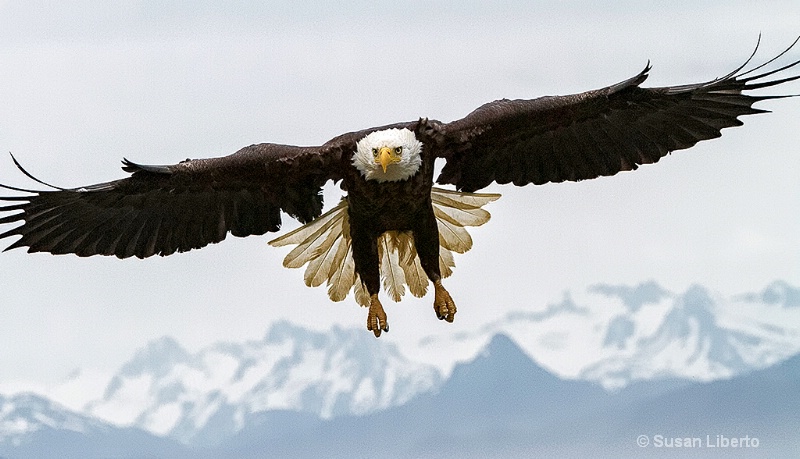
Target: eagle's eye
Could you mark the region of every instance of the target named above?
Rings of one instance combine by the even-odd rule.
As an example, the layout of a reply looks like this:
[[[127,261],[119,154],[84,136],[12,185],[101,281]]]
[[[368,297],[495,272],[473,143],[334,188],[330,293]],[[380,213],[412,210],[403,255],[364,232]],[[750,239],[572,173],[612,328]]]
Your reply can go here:
[[[399,146],[394,149],[395,153],[399,155],[402,153],[403,147],[401,146]]]
[[[378,148],[372,148],[372,150],[373,156],[377,158],[378,156]]]

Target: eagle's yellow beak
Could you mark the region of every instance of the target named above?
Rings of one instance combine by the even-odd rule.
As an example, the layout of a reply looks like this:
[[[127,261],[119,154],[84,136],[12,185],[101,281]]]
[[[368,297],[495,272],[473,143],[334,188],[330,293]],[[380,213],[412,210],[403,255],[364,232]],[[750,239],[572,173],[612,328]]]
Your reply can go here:
[[[382,167],[384,173],[386,173],[388,165],[396,161],[392,154],[392,150],[388,147],[384,147],[380,148],[379,153],[378,161]]]

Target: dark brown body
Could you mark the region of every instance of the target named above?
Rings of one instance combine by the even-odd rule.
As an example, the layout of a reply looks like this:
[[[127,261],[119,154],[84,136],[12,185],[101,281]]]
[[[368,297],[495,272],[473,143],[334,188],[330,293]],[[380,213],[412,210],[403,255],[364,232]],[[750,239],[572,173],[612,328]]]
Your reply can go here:
[[[431,143],[426,144],[423,138],[418,131],[417,135],[423,142],[422,163],[418,172],[408,180],[389,182],[368,181],[353,167],[344,177],[342,186],[347,192],[348,210],[355,268],[370,295],[377,294],[380,289],[380,273],[377,241],[380,235],[387,231],[412,231],[416,248],[421,264],[429,279],[434,282],[440,279],[439,262],[439,233],[431,201],[435,155],[430,152]]]

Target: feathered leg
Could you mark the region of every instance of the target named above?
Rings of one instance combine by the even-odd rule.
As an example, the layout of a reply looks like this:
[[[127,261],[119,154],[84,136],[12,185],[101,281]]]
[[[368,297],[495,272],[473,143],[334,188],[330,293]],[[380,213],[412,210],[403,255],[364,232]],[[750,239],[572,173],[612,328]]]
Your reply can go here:
[[[456,311],[456,306],[450,295],[442,285],[439,261],[439,230],[431,207],[430,213],[421,219],[418,226],[413,233],[417,251],[423,269],[434,285],[435,295],[433,307],[438,319],[453,322]]]
[[[380,337],[382,331],[388,333],[389,327],[386,314],[378,298],[380,287],[379,255],[377,243],[377,235],[367,230],[363,230],[362,226],[352,222],[351,227],[351,236],[355,271],[363,283],[370,297],[369,310],[367,320],[367,329],[373,332],[376,337]]]

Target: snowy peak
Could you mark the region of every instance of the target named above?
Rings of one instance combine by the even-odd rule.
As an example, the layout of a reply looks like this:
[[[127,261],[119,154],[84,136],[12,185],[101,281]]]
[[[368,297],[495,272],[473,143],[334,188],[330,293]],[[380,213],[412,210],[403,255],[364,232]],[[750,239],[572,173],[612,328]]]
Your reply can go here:
[[[634,334],[636,327],[633,317],[644,305],[656,305],[663,300],[674,296],[652,280],[633,287],[621,285],[597,284],[588,288],[588,292],[600,294],[606,297],[620,299],[628,312],[613,317],[607,325],[605,337],[602,343],[603,347],[613,347],[622,351],[632,344],[629,340]]]
[[[32,434],[46,429],[61,430],[84,433],[103,429],[105,424],[92,418],[74,413],[47,399],[34,394],[23,393],[7,398],[0,396],[0,444],[17,446],[25,441]]]
[[[626,309],[608,319],[603,346],[609,350],[603,357],[588,365],[581,373],[581,377],[600,381],[608,387],[617,387],[638,379],[676,377],[708,380],[730,377],[774,362],[800,350],[800,340],[795,340],[788,349],[777,350],[775,338],[785,342],[785,329],[765,322],[760,328],[742,327],[740,322],[761,323],[768,319],[768,315],[734,306],[738,297],[728,299],[714,294],[700,285],[692,285],[683,294],[673,294],[652,283],[630,288],[619,286],[592,287],[591,291],[620,297]],[[791,287],[776,283],[765,289],[766,295],[780,291],[785,299],[793,291]],[[744,314],[736,325],[733,314]],[[800,330],[788,330],[793,334]]]
[[[712,371],[716,369],[733,374],[747,371],[750,367],[740,354],[736,342],[739,334],[718,326],[714,309],[717,304],[706,289],[698,285],[693,285],[682,295],[676,299],[674,308],[668,313],[655,335],[641,342],[640,347],[646,349],[651,346],[656,347],[649,352],[656,353],[675,343],[682,343],[686,349],[692,348],[692,352],[686,357],[686,362],[690,365],[704,358]],[[755,336],[748,336],[751,345],[758,345],[762,338]]]
[[[8,398],[0,397],[0,457],[10,457],[22,459],[74,457],[79,458],[136,457],[191,457],[184,454],[184,448],[173,440],[157,437],[139,429],[131,428],[119,428],[95,418],[74,412],[60,405],[40,396],[27,393],[22,393]]]
[[[359,415],[402,404],[418,394],[438,386],[442,378],[436,368],[408,361],[392,344],[375,341],[360,330],[333,329],[329,332],[313,332],[282,321],[272,326],[263,340],[240,343],[218,343],[191,354],[170,338],[162,338],[149,344],[126,363],[110,382],[102,398],[87,405],[86,412],[120,426],[135,426],[160,435],[166,435],[187,443],[214,441],[220,436],[228,436],[240,430],[255,413],[271,410],[287,410],[305,412],[324,418],[346,415]]]
[[[526,353],[543,367],[562,378],[584,379],[601,383],[604,387],[615,390],[638,380],[674,378],[707,381],[723,378],[771,365],[800,351],[800,307],[794,307],[799,290],[784,282],[773,282],[760,293],[726,297],[699,285],[692,285],[683,292],[672,292],[652,280],[636,285],[596,284],[583,291],[567,291],[561,301],[548,304],[541,308],[515,312],[474,332],[433,337],[419,342],[420,354],[441,348],[469,345],[476,349],[486,343],[487,337],[499,333],[508,335],[519,344]]]
[[[47,429],[79,433],[96,429],[141,430],[189,445],[202,447],[217,444],[257,425],[265,419],[282,419],[283,414],[320,423],[372,414],[412,402],[419,409],[439,394],[450,394],[454,414],[469,400],[479,415],[491,408],[482,405],[485,391],[497,391],[509,413],[523,408],[558,415],[561,404],[581,393],[586,401],[606,399],[598,385],[614,390],[638,381],[683,380],[708,381],[729,378],[774,364],[800,352],[800,307],[794,307],[798,290],[785,282],[774,282],[760,292],[727,298],[697,284],[680,293],[671,292],[652,281],[633,286],[598,284],[581,291],[566,291],[561,299],[540,307],[517,311],[475,330],[454,334],[446,330],[403,349],[417,361],[406,358],[395,344],[374,338],[360,329],[333,328],[322,333],[285,322],[274,323],[261,340],[216,343],[190,352],[169,336],[154,340],[140,350],[112,376],[103,375],[101,383],[85,386],[93,372],[76,372],[71,380],[48,393],[56,400],[83,414],[71,413],[41,397],[27,394],[0,400],[0,440],[21,441]],[[447,349],[448,364],[437,367],[420,361]],[[532,389],[540,396],[522,408],[518,402]],[[452,369],[452,374],[445,383],[442,376]]]
[[[800,308],[800,288],[795,288],[784,281],[779,280],[772,283],[759,293],[747,293],[739,296],[738,298],[744,301],[774,305],[779,305],[788,308]]]
[[[254,413],[239,434],[220,435],[215,429],[226,425],[215,422],[227,415],[223,409],[212,415],[203,432],[206,444],[181,445],[169,439],[155,437],[137,429],[115,427],[69,412],[39,396],[26,394],[0,400],[0,456],[23,458],[56,457],[264,457],[360,457],[370,452],[389,457],[465,457],[495,455],[506,457],[582,457],[599,454],[604,457],[628,457],[634,447],[637,456],[643,453],[632,442],[643,434],[685,432],[691,435],[746,435],[759,438],[758,456],[791,457],[800,445],[796,438],[800,400],[795,396],[800,383],[800,356],[794,356],[767,369],[716,382],[641,382],[642,387],[608,393],[592,382],[562,379],[541,368],[509,337],[498,333],[470,361],[458,364],[446,384],[403,405],[364,416],[344,416],[322,420],[313,414],[276,410]],[[350,334],[346,330],[337,338],[299,329],[298,333],[314,341],[319,348]],[[272,345],[306,342],[303,338],[282,334]],[[223,343],[215,347],[239,349],[242,357],[253,343],[241,345]],[[702,291],[672,297],[678,303],[682,297],[695,298]],[[199,353],[187,353],[189,361],[198,361]],[[377,438],[380,450],[372,449]]]

